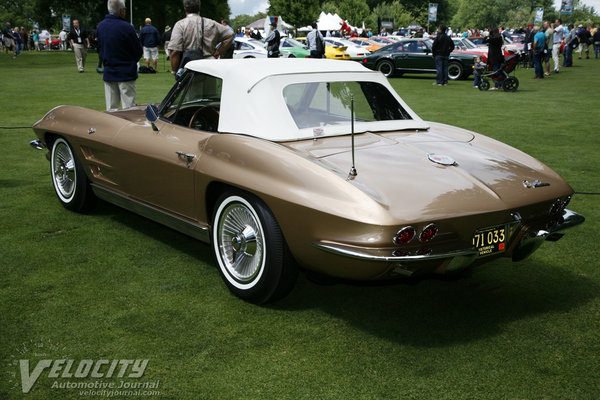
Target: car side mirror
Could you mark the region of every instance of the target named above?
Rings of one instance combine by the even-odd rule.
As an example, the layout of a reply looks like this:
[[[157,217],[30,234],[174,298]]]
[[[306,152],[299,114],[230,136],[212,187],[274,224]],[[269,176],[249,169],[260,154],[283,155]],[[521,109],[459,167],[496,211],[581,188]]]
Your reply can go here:
[[[151,124],[153,131],[158,132],[159,130],[155,123],[158,119],[158,109],[156,105],[152,104],[148,104],[145,111],[146,117]]]
[[[423,50],[424,53],[429,54],[431,52],[430,49],[426,48]]]

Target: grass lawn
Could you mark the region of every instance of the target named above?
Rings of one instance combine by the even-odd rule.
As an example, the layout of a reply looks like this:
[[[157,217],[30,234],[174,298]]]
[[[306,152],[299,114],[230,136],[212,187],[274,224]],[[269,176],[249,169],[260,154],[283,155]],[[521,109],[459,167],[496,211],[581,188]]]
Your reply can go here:
[[[31,129],[4,129],[31,125],[54,106],[67,103],[104,110],[104,94],[101,76],[95,72],[97,54],[89,53],[86,73],[78,74],[72,53],[26,53],[16,59],[0,53],[0,251],[0,399],[81,399],[80,389],[51,387],[69,382],[155,383],[154,393],[165,399],[567,399],[600,399],[600,260],[596,232],[600,231],[600,195],[577,194],[569,207],[587,217],[585,224],[572,230],[558,243],[547,243],[531,257],[520,263],[502,260],[474,269],[455,281],[434,280],[379,286],[343,285],[319,286],[301,276],[291,295],[277,303],[261,308],[232,297],[219,277],[209,246],[104,202],[87,216],[68,212],[60,205],[52,189],[48,160],[27,144],[35,137]],[[579,192],[600,192],[600,61],[575,59],[575,66],[541,81],[533,80],[533,70],[517,70],[521,85],[517,93],[481,92],[472,88],[472,81],[451,82],[448,87],[432,87],[433,75],[416,75],[391,80],[397,91],[424,120],[438,121],[481,132],[523,150],[555,169]],[[69,378],[53,377],[49,368],[42,373],[29,394],[22,394],[19,360],[30,360],[29,374],[40,360],[75,359],[73,371],[82,360],[149,360],[143,378]],[[160,74],[139,76],[137,103],[159,102],[174,81],[159,61]]]

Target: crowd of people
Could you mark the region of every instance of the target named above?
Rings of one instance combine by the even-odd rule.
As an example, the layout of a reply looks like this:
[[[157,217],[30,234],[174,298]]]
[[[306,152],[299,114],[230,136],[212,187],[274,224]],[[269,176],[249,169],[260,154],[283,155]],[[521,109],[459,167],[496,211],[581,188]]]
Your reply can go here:
[[[157,72],[158,46],[163,45],[174,74],[188,61],[201,58],[231,58],[233,51],[232,43],[235,36],[262,40],[262,35],[256,30],[238,28],[236,32],[225,19],[219,22],[200,16],[200,0],[183,0],[185,17],[177,22],[172,29],[167,25],[162,35],[153,25],[150,18],[146,18],[143,26],[138,33],[133,26],[125,21],[126,9],[125,0],[107,0],[108,15],[98,25],[96,31],[87,30],[79,26],[79,21],[74,18],[72,30],[62,30],[58,37],[58,47],[62,50],[73,49],[78,71],[84,73],[87,50],[93,46],[97,48],[99,55],[98,72],[103,74],[107,110],[130,107],[136,104],[136,82],[139,72]],[[524,35],[523,60],[524,66],[535,69],[535,79],[542,79],[550,75],[550,58],[553,63],[552,73],[558,73],[561,67],[572,67],[572,52],[576,52],[581,60],[583,53],[589,59],[589,48],[593,46],[596,59],[600,57],[600,30],[593,25],[590,30],[583,26],[564,25],[558,18],[554,23],[544,22],[542,26],[530,26],[515,32]],[[448,84],[448,57],[454,49],[453,36],[472,37],[484,37],[489,48],[487,68],[498,72],[504,59],[502,48],[509,30],[494,28],[483,31],[470,28],[461,33],[441,25],[436,33],[431,35],[423,28],[411,29],[401,28],[392,32],[392,36],[434,38],[432,49],[437,72],[435,85],[444,86]],[[40,35],[35,29],[28,35],[24,28],[13,28],[7,21],[2,31],[2,46],[7,54],[11,51],[15,59],[21,51],[30,49],[40,50]],[[373,37],[373,32],[369,29],[356,30],[345,26],[339,31],[328,31],[323,35],[314,22],[306,40],[312,58],[323,58],[325,51],[324,37]],[[272,22],[268,36],[264,40],[269,57],[278,57],[281,34],[277,29],[277,23]],[[476,71],[484,68],[479,57],[476,61]],[[377,35],[390,36],[385,27]],[[47,35],[47,47],[52,48],[52,39]],[[145,66],[140,67],[138,62],[143,55]],[[478,85],[479,74],[475,74],[474,87]],[[560,54],[564,54],[562,64],[559,59]],[[500,87],[496,81],[493,90]]]

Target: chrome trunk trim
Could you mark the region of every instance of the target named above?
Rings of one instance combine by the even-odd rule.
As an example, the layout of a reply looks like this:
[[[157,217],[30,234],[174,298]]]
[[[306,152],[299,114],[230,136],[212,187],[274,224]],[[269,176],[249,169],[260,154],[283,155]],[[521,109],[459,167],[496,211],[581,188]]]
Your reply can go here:
[[[192,221],[186,220],[165,210],[141,202],[125,196],[112,190],[93,184],[92,188],[95,194],[98,198],[128,210],[187,235],[206,243],[210,243],[210,239],[209,226],[198,224]]]

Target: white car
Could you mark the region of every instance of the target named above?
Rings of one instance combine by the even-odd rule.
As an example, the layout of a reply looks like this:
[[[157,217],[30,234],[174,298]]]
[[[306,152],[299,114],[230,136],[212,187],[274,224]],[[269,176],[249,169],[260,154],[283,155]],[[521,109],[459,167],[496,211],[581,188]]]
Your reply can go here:
[[[329,37],[323,38],[327,45],[335,47],[347,47],[345,51],[353,60],[362,60],[366,56],[370,54],[370,52],[364,48],[359,46],[351,41],[344,39]]]
[[[242,37],[235,37],[233,45],[234,46],[233,59],[256,58],[267,58],[268,53],[264,46],[264,43],[255,39]]]

